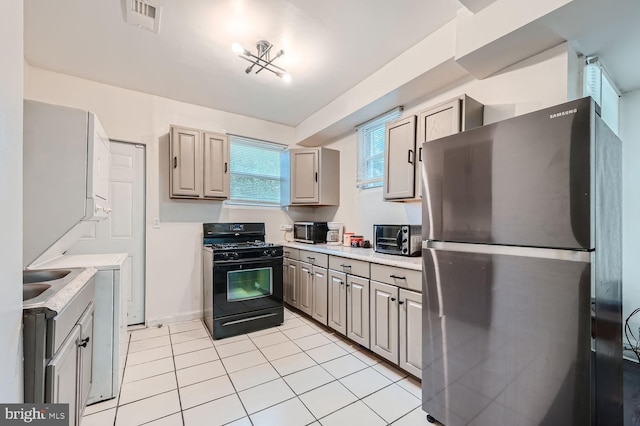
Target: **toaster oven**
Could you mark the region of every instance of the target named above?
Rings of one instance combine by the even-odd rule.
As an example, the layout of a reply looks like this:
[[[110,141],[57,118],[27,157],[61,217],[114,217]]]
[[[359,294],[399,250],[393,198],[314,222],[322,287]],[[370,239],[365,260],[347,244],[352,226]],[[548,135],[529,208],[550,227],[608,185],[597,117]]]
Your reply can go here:
[[[421,256],[421,251],[422,240],[421,231],[421,225],[374,225],[374,251],[381,253],[405,256]]]

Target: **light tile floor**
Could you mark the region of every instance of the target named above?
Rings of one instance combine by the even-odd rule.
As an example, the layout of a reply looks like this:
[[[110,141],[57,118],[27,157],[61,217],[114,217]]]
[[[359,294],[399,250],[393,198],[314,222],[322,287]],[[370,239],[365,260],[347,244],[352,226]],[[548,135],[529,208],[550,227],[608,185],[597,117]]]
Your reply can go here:
[[[279,327],[219,340],[211,340],[201,320],[131,331],[123,383],[118,398],[86,407],[81,426],[124,426],[145,424],[151,426],[241,425],[268,426],[329,425],[333,426],[364,425],[431,426],[421,409],[420,384],[416,380],[365,350],[298,313],[285,309],[285,322]]]

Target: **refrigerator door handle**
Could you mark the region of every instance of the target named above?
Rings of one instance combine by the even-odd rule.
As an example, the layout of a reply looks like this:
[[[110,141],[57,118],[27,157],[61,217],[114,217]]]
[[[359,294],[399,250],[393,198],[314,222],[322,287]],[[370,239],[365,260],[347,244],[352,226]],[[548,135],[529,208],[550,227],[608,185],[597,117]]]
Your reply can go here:
[[[591,263],[591,257],[594,252],[573,250],[514,246],[508,246],[485,244],[461,243],[426,240],[422,244],[423,249],[430,249],[459,252],[474,253],[480,253],[498,255],[509,255],[571,261],[587,263]]]

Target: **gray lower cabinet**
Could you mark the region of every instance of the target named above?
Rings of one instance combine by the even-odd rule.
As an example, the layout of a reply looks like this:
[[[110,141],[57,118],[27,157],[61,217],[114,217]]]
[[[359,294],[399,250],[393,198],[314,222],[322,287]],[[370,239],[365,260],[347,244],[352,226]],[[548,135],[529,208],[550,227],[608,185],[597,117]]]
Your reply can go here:
[[[81,416],[87,401],[92,382],[93,358],[93,339],[94,305],[92,301],[46,367],[46,387],[45,400],[55,403],[69,403],[69,426],[79,425]]]
[[[332,270],[329,270],[328,283],[328,326],[332,328],[343,335],[347,335],[347,295],[346,286],[347,276],[345,273]]]
[[[328,325],[335,330],[346,336],[353,341],[367,348],[370,346],[369,327],[369,279],[333,270],[329,270],[329,282]]]
[[[312,318],[324,325],[328,325],[327,314],[328,309],[327,302],[328,289],[327,288],[328,282],[327,269],[313,265],[312,268],[312,287],[313,291],[312,302]]]
[[[398,333],[398,287],[374,281],[370,281],[370,349],[375,353],[393,363],[398,364],[399,358]]]
[[[298,308],[298,262],[299,261],[287,258],[283,258],[283,272],[284,302],[294,307]]]
[[[422,295],[419,293],[399,288],[399,366],[403,369],[418,377],[421,377],[422,367]]]
[[[311,316],[313,307],[313,267],[310,263],[299,261],[298,288],[299,289],[298,296],[298,309]]]
[[[346,305],[347,337],[365,347],[370,349],[369,310],[369,301],[370,283],[369,279],[350,275],[348,275],[346,286]]]
[[[48,399],[52,403],[69,403],[69,426],[74,426],[78,424],[77,419],[78,403],[77,390],[78,367],[80,360],[80,352],[77,346],[81,336],[80,326],[76,325],[61,348],[52,359],[46,369],[46,374],[52,393]]]

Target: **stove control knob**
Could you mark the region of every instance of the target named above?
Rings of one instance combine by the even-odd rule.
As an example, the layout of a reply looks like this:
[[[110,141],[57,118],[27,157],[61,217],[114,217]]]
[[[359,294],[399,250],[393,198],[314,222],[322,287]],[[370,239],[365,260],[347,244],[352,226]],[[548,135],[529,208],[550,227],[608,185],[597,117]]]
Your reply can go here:
[[[234,259],[238,259],[239,257],[238,253],[236,252],[231,252],[230,254],[229,252],[230,258]]]

